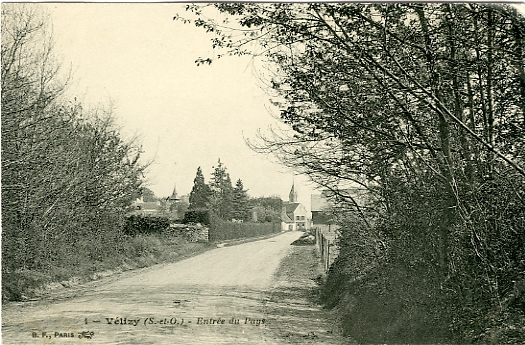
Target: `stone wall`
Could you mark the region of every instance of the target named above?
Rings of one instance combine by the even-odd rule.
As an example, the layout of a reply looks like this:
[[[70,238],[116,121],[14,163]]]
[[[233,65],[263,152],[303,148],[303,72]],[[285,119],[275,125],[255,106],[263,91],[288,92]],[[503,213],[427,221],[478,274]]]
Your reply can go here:
[[[169,228],[165,230],[166,233],[175,235],[176,236],[183,236],[187,241],[192,242],[209,242],[209,228],[200,224],[201,223],[193,224],[177,224],[171,223]]]

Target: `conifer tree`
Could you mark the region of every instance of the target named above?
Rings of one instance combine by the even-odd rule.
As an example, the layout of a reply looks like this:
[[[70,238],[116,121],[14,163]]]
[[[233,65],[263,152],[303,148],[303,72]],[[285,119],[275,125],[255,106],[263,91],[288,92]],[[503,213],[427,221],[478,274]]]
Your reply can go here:
[[[248,201],[247,190],[244,189],[243,183],[241,179],[238,179],[235,186],[233,190],[232,211],[232,218],[239,220],[248,220]]]
[[[189,209],[192,210],[204,208],[207,208],[208,206],[210,194],[210,189],[208,185],[206,185],[204,177],[202,172],[201,167],[198,167],[192,190],[189,197]]]
[[[214,169],[210,183],[211,196],[210,201],[210,208],[221,218],[227,220],[231,220],[232,203],[233,189],[230,177],[219,158],[218,164]]]

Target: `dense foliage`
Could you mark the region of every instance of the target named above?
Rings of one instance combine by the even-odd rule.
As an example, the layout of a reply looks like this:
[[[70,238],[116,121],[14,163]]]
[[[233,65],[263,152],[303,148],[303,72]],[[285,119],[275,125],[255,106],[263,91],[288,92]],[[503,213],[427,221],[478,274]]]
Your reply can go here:
[[[52,41],[49,35],[49,24],[37,5],[23,4],[2,4],[1,89],[2,199],[2,276],[4,297],[16,298],[16,287],[11,286],[11,277],[23,271],[38,271],[40,275],[60,265],[74,265],[80,262],[101,260],[117,251],[119,230],[136,191],[140,186],[143,167],[138,162],[140,150],[134,143],[123,139],[112,121],[111,111],[102,109],[86,110],[79,103],[65,99],[63,92],[68,78],[61,78],[60,69],[53,56]]]
[[[210,211],[207,209],[193,209],[187,211],[184,216],[182,223],[187,224],[195,224],[199,223],[205,225],[209,225],[211,220],[210,219]]]
[[[470,4],[320,4],[220,4],[207,6],[187,5],[197,16],[194,23],[215,35],[212,46],[232,55],[253,54],[265,62],[268,90],[280,112],[280,118],[294,131],[271,133],[253,146],[256,150],[273,154],[285,164],[309,175],[312,180],[332,191],[342,211],[341,255],[329,273],[327,289],[340,292],[333,305],[343,308],[345,330],[362,342],[446,341],[499,342],[522,342],[525,338],[523,302],[525,294],[525,172],[524,168],[525,130],[525,20],[513,7]],[[368,190],[368,202],[363,204],[347,191],[356,186]],[[212,7],[231,17],[222,24],[205,17]],[[412,327],[406,338],[402,339],[402,327]],[[358,324],[358,310],[368,311]],[[212,63],[208,59],[199,59],[197,63]]]
[[[222,219],[227,220],[232,220],[233,202],[233,188],[230,176],[225,166],[219,159],[216,168],[215,166],[210,181],[209,186],[211,193],[209,204],[210,209]]]
[[[208,210],[214,213],[223,220],[246,221],[250,219],[250,214],[254,207],[259,206],[258,200],[263,198],[253,199],[249,197],[241,179],[238,179],[234,187],[232,184],[231,179],[226,167],[219,159],[216,167],[213,167],[212,175],[209,184],[205,183],[204,176],[200,167],[198,168],[192,189],[189,199],[189,208],[190,214],[185,218],[184,222],[197,222],[209,224],[209,220],[207,216],[201,216]],[[278,211],[280,215],[282,201],[277,197]],[[272,217],[272,221],[278,221],[278,218]],[[276,200],[271,200],[274,204]]]
[[[211,192],[208,185],[205,182],[204,176],[200,167],[198,167],[194,180],[194,184],[190,193],[189,200],[189,209],[191,210],[200,209],[208,207],[209,200]]]
[[[136,196],[138,198],[143,198],[141,199],[145,202],[155,202],[159,201],[159,199],[152,190],[146,187],[143,186],[137,191]]]
[[[259,197],[248,199],[249,207],[256,216],[256,222],[280,222],[283,204],[283,202],[281,198],[277,196],[269,197]]]
[[[232,222],[223,220],[212,213],[209,234],[209,241],[218,241],[236,239],[255,237],[277,233],[281,231],[280,223],[272,222],[262,223],[264,224],[252,222]]]
[[[232,219],[243,221],[248,220],[250,215],[249,216],[248,199],[247,190],[244,189],[243,183],[241,179],[238,179],[232,193]]]
[[[146,234],[161,233],[167,229],[170,225],[170,221],[168,217],[158,216],[131,215],[130,215],[126,220],[123,230],[125,235],[135,236],[141,234]]]

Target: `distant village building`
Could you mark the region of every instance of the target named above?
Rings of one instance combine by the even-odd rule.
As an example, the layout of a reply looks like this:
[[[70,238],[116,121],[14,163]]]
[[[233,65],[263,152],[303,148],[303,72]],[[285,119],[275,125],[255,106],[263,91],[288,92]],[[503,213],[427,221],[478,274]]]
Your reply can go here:
[[[177,202],[181,201],[181,198],[179,198],[176,190],[176,186],[175,184],[172,193],[169,197],[166,198],[166,210],[170,217],[177,219],[179,216],[178,211],[176,207]]]
[[[252,222],[257,222],[258,220],[258,213],[256,209],[252,209],[251,212],[251,218]]]
[[[320,194],[311,194],[311,202],[312,224],[314,226],[327,225],[331,223],[331,219],[330,215],[331,205],[329,201],[329,191],[324,191]]]
[[[331,213],[332,203],[330,200],[331,192],[327,191],[324,191],[320,194],[311,194],[311,205],[312,223],[312,227],[320,229],[323,231],[329,231],[332,227],[332,215]]]
[[[167,216],[171,218],[177,218],[177,210],[175,206],[182,198],[179,198],[176,190],[176,186],[175,185],[172,193],[169,197],[158,199],[160,200],[145,202],[143,196],[136,199],[132,204],[132,211],[128,214],[134,215]]]
[[[177,194],[176,187],[176,185],[175,185],[172,193],[171,196],[170,196],[166,199],[168,202],[175,203],[175,202],[180,200],[180,199]]]
[[[310,220],[308,216],[308,212],[304,206],[298,202],[298,195],[295,189],[294,183],[289,194],[289,201],[283,203],[281,218],[281,231],[293,231],[297,230],[302,231],[308,230],[310,227]]]
[[[161,210],[162,210],[160,201],[149,202],[145,202],[143,201],[143,197],[141,195],[141,197],[134,201],[132,204],[133,212],[132,210],[131,214],[142,215],[155,215],[161,212]]]
[[[338,226],[334,224],[332,213],[332,208],[334,204],[335,195],[333,191],[325,190],[318,194],[311,194],[311,201],[312,227],[316,227],[324,230],[337,228]],[[338,191],[340,197],[347,198],[347,199],[351,197],[360,207],[364,207],[366,205],[368,197],[368,191],[362,188],[348,188],[346,189],[342,189]]]

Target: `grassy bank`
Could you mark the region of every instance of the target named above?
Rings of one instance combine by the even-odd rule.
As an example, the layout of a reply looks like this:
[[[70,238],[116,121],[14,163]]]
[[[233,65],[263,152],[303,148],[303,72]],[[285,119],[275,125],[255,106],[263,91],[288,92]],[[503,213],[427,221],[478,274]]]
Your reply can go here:
[[[123,236],[114,247],[115,251],[103,257],[93,258],[85,253],[77,253],[73,256],[63,258],[57,265],[43,268],[38,270],[21,268],[3,274],[2,301],[24,301],[38,298],[50,292],[74,287],[80,284],[95,280],[121,272],[151,266],[156,264],[173,262],[197,255],[214,247],[208,243],[191,243],[180,237],[161,234],[148,234],[150,235]]]
[[[41,269],[26,269],[22,268],[3,274],[3,301],[26,301],[40,298],[51,293],[55,294],[61,291],[70,290],[87,282],[94,281],[123,272],[152,266],[158,264],[176,262],[199,254],[216,247],[216,242],[202,243],[191,243],[182,237],[169,234],[146,234],[148,235],[123,236],[114,247],[115,251],[103,257],[99,256],[95,259],[86,252],[77,251],[74,256],[63,257],[59,264]],[[230,246],[263,239],[279,235],[281,233],[272,233],[261,236],[241,238],[233,240],[221,241],[222,244]]]
[[[313,245],[305,245],[301,246],[291,246],[290,252],[281,262],[274,275],[274,284],[269,292],[265,306],[265,314],[268,315],[270,329],[291,344],[346,344],[351,343],[351,339],[342,337],[338,323],[333,314],[319,305],[319,287],[316,281],[322,271],[320,260]]]
[[[523,297],[518,292],[510,299],[498,306],[492,306],[483,302],[481,294],[477,294],[475,286],[461,295],[450,289],[451,282],[443,283],[434,266],[427,266],[415,261],[408,264],[393,260],[393,255],[378,259],[372,255],[364,255],[365,251],[357,246],[357,241],[343,243],[340,255],[331,266],[321,287],[321,301],[338,319],[344,335],[350,337],[360,344],[455,344],[522,344],[525,339],[525,319]]]

